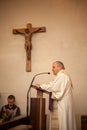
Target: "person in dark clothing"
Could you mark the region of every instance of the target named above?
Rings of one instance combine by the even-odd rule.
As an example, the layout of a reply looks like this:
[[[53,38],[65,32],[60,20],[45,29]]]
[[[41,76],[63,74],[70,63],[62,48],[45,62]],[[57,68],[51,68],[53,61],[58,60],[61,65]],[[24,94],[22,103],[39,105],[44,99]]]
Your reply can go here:
[[[3,121],[9,120],[15,117],[20,115],[20,108],[16,105],[15,104],[15,96],[13,95],[9,95],[7,99],[8,102],[9,103],[3,106],[2,107],[0,113],[0,118],[4,120]]]

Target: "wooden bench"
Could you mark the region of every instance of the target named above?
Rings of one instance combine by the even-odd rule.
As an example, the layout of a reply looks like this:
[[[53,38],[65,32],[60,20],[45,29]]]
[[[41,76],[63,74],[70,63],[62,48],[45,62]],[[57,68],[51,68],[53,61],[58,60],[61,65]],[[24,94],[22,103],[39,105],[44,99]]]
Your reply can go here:
[[[16,117],[12,119],[9,121],[4,122],[0,124],[0,130],[6,130],[13,127],[23,124],[27,125],[26,124],[28,123],[29,125],[29,118],[28,120],[26,116],[21,116],[23,115]]]

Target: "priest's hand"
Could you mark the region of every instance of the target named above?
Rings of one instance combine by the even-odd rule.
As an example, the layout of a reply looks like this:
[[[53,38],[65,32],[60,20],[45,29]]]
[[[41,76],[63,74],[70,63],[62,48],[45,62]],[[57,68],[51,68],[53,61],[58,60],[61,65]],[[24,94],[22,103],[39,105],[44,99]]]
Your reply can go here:
[[[40,88],[40,84],[35,84],[36,89],[37,88]]]

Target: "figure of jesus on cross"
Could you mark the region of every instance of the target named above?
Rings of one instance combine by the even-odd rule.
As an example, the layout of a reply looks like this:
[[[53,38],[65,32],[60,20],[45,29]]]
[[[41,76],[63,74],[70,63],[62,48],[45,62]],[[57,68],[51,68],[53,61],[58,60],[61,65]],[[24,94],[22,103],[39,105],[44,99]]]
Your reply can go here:
[[[26,71],[29,72],[31,71],[31,54],[32,46],[31,39],[32,41],[32,36],[34,33],[41,32],[45,32],[46,30],[46,28],[44,27],[37,27],[33,28],[31,23],[29,23],[28,25],[27,23],[27,28],[17,29],[13,29],[13,34],[20,34],[25,36],[25,42],[26,56]]]

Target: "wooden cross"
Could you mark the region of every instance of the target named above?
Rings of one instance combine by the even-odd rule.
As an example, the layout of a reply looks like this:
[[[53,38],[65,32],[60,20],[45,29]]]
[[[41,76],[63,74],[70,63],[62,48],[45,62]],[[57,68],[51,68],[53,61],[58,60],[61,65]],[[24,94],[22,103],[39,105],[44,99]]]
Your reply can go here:
[[[20,34],[25,36],[25,43],[26,57],[26,71],[29,72],[31,71],[31,54],[32,46],[31,39],[32,41],[32,36],[34,33],[41,32],[46,32],[46,28],[44,27],[32,27],[32,25],[33,24],[29,23],[25,26],[28,26],[26,28],[14,29],[13,30],[13,34]]]

